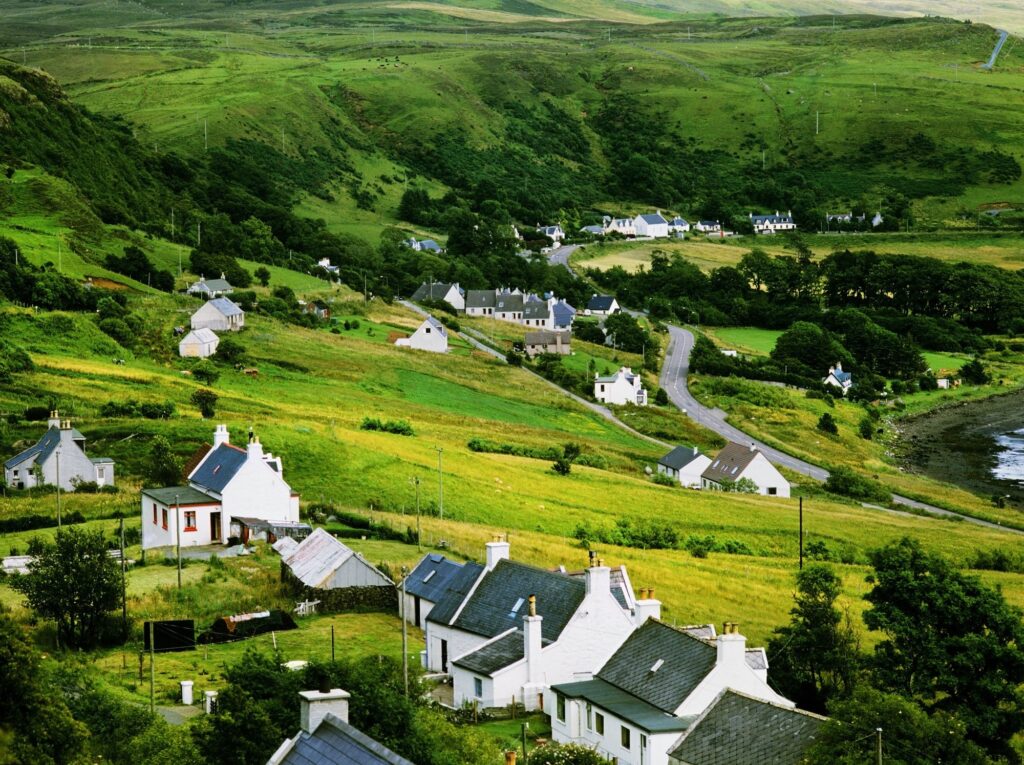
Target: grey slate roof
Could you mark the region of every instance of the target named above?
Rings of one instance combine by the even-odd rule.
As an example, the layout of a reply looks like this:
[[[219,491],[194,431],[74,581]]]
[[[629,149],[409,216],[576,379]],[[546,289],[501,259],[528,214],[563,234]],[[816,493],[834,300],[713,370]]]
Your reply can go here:
[[[598,225],[589,225],[581,228],[581,231],[597,235],[602,235],[604,231],[603,227]]]
[[[434,252],[441,252],[442,248],[435,240],[429,239],[424,239],[419,242],[420,249],[429,251]]]
[[[496,294],[494,290],[468,290],[466,297],[466,308],[492,308],[495,306]]]
[[[453,664],[479,674],[487,676],[524,658],[525,648],[525,637],[522,630],[517,629],[511,631],[471,653],[456,659]]]
[[[483,566],[474,562],[468,562],[463,564],[459,572],[451,577],[440,596],[427,616],[427,620],[442,624],[448,624],[472,587],[484,570]]]
[[[141,493],[167,506],[173,506],[176,501],[182,506],[218,503],[218,500],[190,486],[180,486],[176,487],[170,487],[143,489]]]
[[[224,297],[218,297],[207,302],[215,307],[220,313],[226,317],[240,315],[244,313],[240,307],[228,298]]]
[[[443,555],[432,553],[425,556],[406,578],[405,587],[408,594],[422,598],[435,604],[439,602],[448,591],[452,584],[457,582],[462,575],[465,565],[448,559]]]
[[[420,301],[428,299],[441,300],[446,296],[451,289],[453,285],[449,283],[431,282],[433,283],[423,283],[413,294],[411,299],[415,301]]]
[[[776,705],[726,689],[707,710],[691,724],[670,753],[670,761],[677,765],[798,765],[819,733],[826,719],[813,714]]]
[[[793,218],[789,215],[770,214],[766,215],[751,215],[750,218],[755,223],[765,223],[769,222],[774,223],[793,223]]]
[[[659,460],[659,464],[675,470],[680,470],[694,460],[700,455],[700,449],[693,447],[677,446]]]
[[[650,733],[684,731],[691,720],[676,717],[663,711],[641,699],[602,679],[597,678],[592,680],[561,684],[552,686],[553,690],[569,698],[581,698]]]
[[[598,672],[597,677],[639,698],[664,712],[673,713],[716,665],[717,648],[700,639],[655,619],[648,619],[640,628],[633,632]],[[663,662],[656,671],[650,671],[659,661]]]
[[[639,217],[647,223],[650,224],[664,224],[668,222],[660,213],[648,214],[641,214]]]
[[[529,301],[524,305],[523,312],[523,319],[548,319],[551,315],[551,311],[546,302],[540,301]]]
[[[564,575],[508,560],[501,560],[481,581],[453,623],[454,627],[486,637],[494,637],[512,628],[518,628],[528,608],[527,600],[530,595],[536,595],[537,614],[543,616],[542,639],[556,641],[566,625],[584,599],[586,586],[584,582]],[[438,622],[433,609],[427,619]]]
[[[29,460],[34,457],[37,457],[40,463],[46,460],[51,453],[55,450],[60,441],[60,429],[55,427],[50,427],[43,435],[37,443],[21,452],[8,460],[4,464],[5,469],[10,469]]]
[[[702,477],[720,484],[724,480],[735,481],[760,452],[755,449],[731,441],[716,456],[702,474]]]
[[[571,342],[571,333],[567,331],[540,330],[525,333],[523,342],[527,345],[555,345],[557,337],[561,336],[563,345],[569,346]]]
[[[190,331],[181,341],[183,343],[193,340],[197,342],[204,343],[214,342],[218,341],[218,337],[214,331],[208,328],[204,327]]]
[[[333,714],[327,714],[312,734],[302,732],[285,757],[280,761],[280,765],[415,765],[412,762],[398,755]]]
[[[209,279],[201,278],[200,281],[195,283],[189,287],[188,292],[206,293],[211,294],[217,292],[224,293],[233,291],[232,287],[226,279],[222,278]]]
[[[593,295],[587,305],[588,310],[606,311],[611,309],[612,305],[615,300],[614,296],[600,295]]]
[[[190,481],[208,490],[219,492],[223,490],[246,461],[248,457],[246,450],[227,443],[222,443],[212,451],[193,473],[189,477]]]
[[[495,305],[495,311],[500,312],[519,312],[523,310],[524,305],[523,296],[520,294],[513,294],[509,293],[496,296]]]
[[[836,379],[839,383],[844,383],[852,379],[852,373],[844,371],[838,368],[836,368],[830,372]]]
[[[552,311],[555,325],[559,327],[565,327],[571,325],[576,313],[576,309],[572,306],[563,300],[558,300],[552,307]]]

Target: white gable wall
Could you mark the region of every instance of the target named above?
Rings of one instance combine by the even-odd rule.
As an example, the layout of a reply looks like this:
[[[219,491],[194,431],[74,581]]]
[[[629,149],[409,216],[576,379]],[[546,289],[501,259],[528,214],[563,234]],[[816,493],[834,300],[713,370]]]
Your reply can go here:
[[[212,303],[206,302],[191,317],[191,329],[208,328],[215,331],[235,331],[241,329],[244,325],[244,314],[230,317],[225,317]]]
[[[299,522],[297,497],[294,502],[290,488],[281,475],[261,459],[250,457],[237,472],[221,493],[223,509],[222,524],[222,534],[225,541],[230,525],[231,519],[236,516],[249,517],[265,520]]]
[[[737,476],[737,480],[744,478],[750,479],[758,486],[759,494],[790,498],[790,484],[760,451],[747,467]]]
[[[613,759],[620,765],[669,765],[668,752],[680,735],[679,731],[655,734],[649,734],[600,707],[592,705],[588,717],[586,700],[565,698],[565,721],[558,719],[555,693],[545,695],[545,712],[551,715],[552,739],[559,743],[578,743],[593,749],[607,759]],[[630,749],[621,746],[623,726],[630,730]],[[597,714],[604,716],[603,733],[597,733]],[[641,751],[645,737],[646,744]]]

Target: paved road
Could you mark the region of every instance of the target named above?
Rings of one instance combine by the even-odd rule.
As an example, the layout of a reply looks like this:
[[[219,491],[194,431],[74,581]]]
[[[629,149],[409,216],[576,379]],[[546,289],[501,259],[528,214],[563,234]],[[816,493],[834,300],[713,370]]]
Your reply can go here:
[[[753,438],[726,421],[726,413],[719,409],[712,409],[703,405],[693,397],[687,386],[690,354],[693,348],[694,338],[692,333],[680,327],[669,325],[670,343],[659,382],[671,401],[692,419],[731,441],[757,446],[773,463],[823,482],[830,475],[824,468],[802,460],[765,444]],[[947,517],[956,517],[973,524],[1018,534],[1024,533],[998,524],[967,516],[893,493],[892,499],[895,504]]]
[[[580,247],[580,245],[567,245],[556,248],[548,254],[548,261],[550,265],[561,265],[565,267],[573,277],[578,276],[569,265],[569,258],[574,251]]]
[[[994,67],[996,60],[1004,45],[1008,36],[1008,32],[1004,30],[997,30],[999,34],[999,38],[988,61],[980,67],[984,69],[990,70]]]

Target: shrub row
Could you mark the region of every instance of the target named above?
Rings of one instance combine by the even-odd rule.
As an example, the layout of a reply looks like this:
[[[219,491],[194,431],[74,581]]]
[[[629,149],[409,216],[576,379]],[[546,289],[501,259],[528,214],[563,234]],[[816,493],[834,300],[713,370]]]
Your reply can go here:
[[[411,424],[403,420],[382,420],[378,418],[365,417],[360,425],[360,429],[370,431],[378,431],[407,436],[414,436],[415,432]]]
[[[142,402],[132,399],[122,401],[109,401],[102,405],[100,409],[101,416],[109,418],[126,417],[142,417],[148,419],[167,419],[175,414],[175,406],[173,402],[167,401],[162,403],[152,402]]]

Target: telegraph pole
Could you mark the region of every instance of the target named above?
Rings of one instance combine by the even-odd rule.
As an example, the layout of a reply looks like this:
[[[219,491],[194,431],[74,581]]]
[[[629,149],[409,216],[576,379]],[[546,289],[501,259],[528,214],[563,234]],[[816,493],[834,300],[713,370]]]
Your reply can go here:
[[[435,447],[438,454],[438,467],[439,489],[439,516],[443,521],[444,515],[444,506],[443,483],[442,458],[443,448],[439,447]]]
[[[128,628],[126,598],[126,570],[125,551],[124,518],[122,514],[119,520],[119,542],[121,562],[122,607],[123,634],[127,637]]]
[[[417,543],[418,551],[422,551],[421,536],[421,526],[420,503],[420,491],[419,493],[420,478],[417,476],[412,479],[412,481],[415,487],[416,503],[417,529]]]
[[[154,662],[155,654],[155,635],[154,622],[150,620],[149,625],[150,659],[150,710],[151,714],[155,714],[155,666]]]
[[[882,730],[884,730],[880,727],[876,729],[876,765],[882,765]]]
[[[408,698],[409,692],[408,641],[406,611],[406,593],[407,567],[402,565],[401,571],[402,575],[401,590],[401,609],[402,631],[402,653],[403,675],[405,694]]]
[[[60,461],[61,451],[59,447],[56,451],[56,489],[57,511],[58,528],[62,528],[62,510],[60,492]]]
[[[803,530],[803,499],[801,495],[799,498],[799,569],[802,570],[803,566],[803,541],[804,537]]]
[[[175,522],[176,530],[177,564],[177,581],[179,592],[182,588],[181,571],[181,540],[180,536],[181,530],[181,521],[179,495],[175,493]]]

